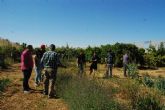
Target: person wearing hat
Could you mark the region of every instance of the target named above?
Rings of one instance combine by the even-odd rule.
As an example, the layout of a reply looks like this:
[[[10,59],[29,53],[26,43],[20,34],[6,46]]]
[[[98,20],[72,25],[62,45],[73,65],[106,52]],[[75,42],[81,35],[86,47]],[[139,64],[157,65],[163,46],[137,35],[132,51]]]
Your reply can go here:
[[[50,45],[50,50],[44,53],[43,57],[41,59],[41,64],[43,65],[44,69],[44,88],[43,93],[44,95],[48,95],[48,98],[52,98],[56,97],[56,93],[54,92],[56,92],[54,88],[56,79],[57,71],[58,66],[65,67],[67,66],[62,65],[59,59],[58,55],[55,51],[55,45],[53,44]]]
[[[40,48],[41,48],[40,57],[42,58],[43,55],[46,51],[46,47],[43,43]]]

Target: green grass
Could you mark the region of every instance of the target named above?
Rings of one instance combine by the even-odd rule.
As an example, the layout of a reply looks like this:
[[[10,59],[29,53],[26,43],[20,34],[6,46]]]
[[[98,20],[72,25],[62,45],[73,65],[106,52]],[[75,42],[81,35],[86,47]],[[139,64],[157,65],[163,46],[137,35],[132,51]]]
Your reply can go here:
[[[68,74],[62,73],[64,74],[59,74],[57,80],[57,94],[65,100],[69,104],[70,110],[119,110],[119,108],[118,104],[114,101],[109,92],[104,89],[104,86],[102,82],[95,79],[89,80],[89,79],[85,77],[81,78]]]

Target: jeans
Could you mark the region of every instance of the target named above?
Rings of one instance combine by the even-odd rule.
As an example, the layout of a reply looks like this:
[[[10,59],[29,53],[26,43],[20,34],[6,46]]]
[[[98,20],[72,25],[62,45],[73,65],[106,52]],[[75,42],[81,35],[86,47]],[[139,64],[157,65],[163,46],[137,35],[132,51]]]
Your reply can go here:
[[[108,77],[112,77],[112,70],[113,64],[107,64],[107,68],[106,75]]]
[[[41,67],[34,67],[35,73],[35,82],[37,85],[40,81],[41,83]]]
[[[29,88],[29,83],[28,83],[32,72],[32,68],[26,70],[22,70],[23,74],[23,90],[25,91],[29,91],[30,87]]]

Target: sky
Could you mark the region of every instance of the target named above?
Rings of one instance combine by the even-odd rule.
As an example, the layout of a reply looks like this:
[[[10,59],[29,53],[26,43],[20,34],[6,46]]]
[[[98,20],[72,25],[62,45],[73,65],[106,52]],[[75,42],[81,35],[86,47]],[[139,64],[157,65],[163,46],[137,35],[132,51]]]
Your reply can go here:
[[[64,46],[68,45],[74,47],[87,47],[88,45],[95,46],[103,45],[108,44],[113,44],[117,42],[124,43],[132,43],[150,41],[165,41],[165,0],[0,0],[0,37],[7,39],[11,41],[15,42],[31,44],[35,46],[39,46],[42,44],[46,44],[48,45],[52,43],[58,46]]]

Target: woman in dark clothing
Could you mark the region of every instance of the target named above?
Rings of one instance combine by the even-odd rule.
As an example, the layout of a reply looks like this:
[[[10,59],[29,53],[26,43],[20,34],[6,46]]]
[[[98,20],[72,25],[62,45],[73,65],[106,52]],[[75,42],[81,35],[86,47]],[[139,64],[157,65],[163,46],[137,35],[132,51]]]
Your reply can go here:
[[[95,52],[94,53],[92,58],[92,62],[90,68],[90,76],[93,72],[95,77],[95,72],[97,69],[98,58]]]

